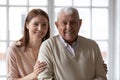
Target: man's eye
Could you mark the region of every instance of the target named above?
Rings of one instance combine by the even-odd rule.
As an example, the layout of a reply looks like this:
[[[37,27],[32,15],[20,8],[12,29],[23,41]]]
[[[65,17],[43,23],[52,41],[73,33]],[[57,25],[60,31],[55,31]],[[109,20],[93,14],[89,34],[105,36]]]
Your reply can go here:
[[[73,26],[77,24],[77,22],[71,22],[71,23],[69,24]]]
[[[66,25],[67,25],[67,22],[64,22],[61,24]]]
[[[76,22],[71,22],[71,24],[76,24]]]

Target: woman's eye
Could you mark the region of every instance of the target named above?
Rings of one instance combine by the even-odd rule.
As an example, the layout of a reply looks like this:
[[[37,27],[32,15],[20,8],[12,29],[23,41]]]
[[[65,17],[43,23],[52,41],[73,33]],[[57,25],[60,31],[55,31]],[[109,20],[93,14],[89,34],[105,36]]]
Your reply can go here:
[[[36,26],[40,25],[38,23],[34,23],[35,27]]]
[[[42,24],[42,26],[47,26],[47,24]]]

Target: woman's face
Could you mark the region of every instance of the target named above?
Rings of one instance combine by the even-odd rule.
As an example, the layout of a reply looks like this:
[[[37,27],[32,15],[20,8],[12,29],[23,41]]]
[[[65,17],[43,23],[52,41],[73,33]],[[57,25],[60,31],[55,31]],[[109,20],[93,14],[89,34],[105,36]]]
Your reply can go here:
[[[26,26],[29,31],[29,35],[30,39],[35,39],[40,40],[38,39],[42,40],[42,37],[43,39],[46,34],[48,30],[49,25],[47,24],[49,24],[47,18],[45,16],[39,15],[37,16],[32,19],[31,20]]]

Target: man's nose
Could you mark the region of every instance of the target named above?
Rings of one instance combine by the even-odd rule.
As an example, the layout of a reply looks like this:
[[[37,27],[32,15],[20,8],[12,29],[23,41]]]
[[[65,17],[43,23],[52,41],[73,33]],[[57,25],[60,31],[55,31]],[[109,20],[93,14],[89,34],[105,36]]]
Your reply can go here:
[[[71,29],[72,27],[70,23],[67,23],[67,29]]]

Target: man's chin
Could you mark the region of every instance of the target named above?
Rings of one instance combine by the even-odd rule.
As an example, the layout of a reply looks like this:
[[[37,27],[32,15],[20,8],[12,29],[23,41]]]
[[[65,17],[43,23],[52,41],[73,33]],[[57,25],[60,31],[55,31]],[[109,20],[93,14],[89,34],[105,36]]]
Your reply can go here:
[[[74,42],[74,41],[73,37],[68,37],[70,38],[65,38],[65,41],[70,42]]]

